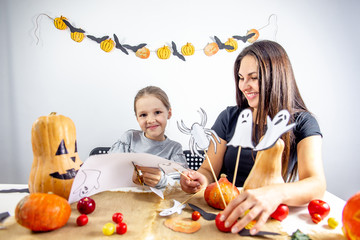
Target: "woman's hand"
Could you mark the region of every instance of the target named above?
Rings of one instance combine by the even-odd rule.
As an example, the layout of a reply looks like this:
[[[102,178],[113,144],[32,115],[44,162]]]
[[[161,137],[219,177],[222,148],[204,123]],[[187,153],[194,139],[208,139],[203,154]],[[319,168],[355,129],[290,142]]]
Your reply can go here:
[[[207,180],[205,176],[199,172],[195,171],[183,171],[185,172],[181,172],[186,176],[181,175],[180,177],[180,181],[181,187],[184,192],[191,193],[195,193],[202,189],[203,187],[207,185]]]
[[[260,229],[266,222],[269,217],[276,209],[281,202],[281,197],[277,193],[279,192],[269,187],[262,187],[264,188],[252,189],[246,190],[229,203],[229,204],[222,213],[220,220],[225,222],[225,227],[230,227],[237,219],[238,221],[231,229],[232,233],[237,233],[253,220],[257,221],[253,228],[250,231],[251,234],[256,234]],[[247,210],[249,210],[247,214],[244,216]],[[240,219],[238,218],[243,217]]]
[[[158,184],[161,179],[162,175],[162,171],[158,168],[148,167],[141,166],[137,166],[137,169],[142,172],[141,179],[147,186],[154,187]],[[137,184],[139,184],[139,181],[135,171],[135,176],[133,175],[133,182]],[[136,177],[135,180],[134,177],[135,177]]]

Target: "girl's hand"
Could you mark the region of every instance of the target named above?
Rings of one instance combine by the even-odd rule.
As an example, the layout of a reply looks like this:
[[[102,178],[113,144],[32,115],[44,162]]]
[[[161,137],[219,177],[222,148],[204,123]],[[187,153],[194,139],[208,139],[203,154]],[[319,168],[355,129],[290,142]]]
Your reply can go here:
[[[229,203],[229,204],[224,210],[220,219],[221,221],[225,221],[225,227],[230,227],[238,218],[243,217],[232,227],[231,232],[233,233],[237,233],[253,220],[257,221],[253,228],[250,231],[251,234],[256,234],[260,229],[264,225],[271,214],[275,211],[277,207],[281,202],[281,200],[276,190],[269,187],[264,187],[262,188],[246,190]],[[250,210],[245,216],[244,215],[247,210]]]
[[[148,167],[141,166],[137,166],[137,168],[142,174],[142,179],[143,181],[147,186],[154,187],[158,184],[161,179],[162,175],[162,171],[158,168]]]
[[[195,193],[199,191],[199,190],[203,188],[201,187],[206,185],[207,181],[206,177],[202,174],[198,172],[194,171],[183,171],[185,172],[181,172],[186,176],[181,175],[180,177],[180,181],[181,187],[184,192],[191,193]]]

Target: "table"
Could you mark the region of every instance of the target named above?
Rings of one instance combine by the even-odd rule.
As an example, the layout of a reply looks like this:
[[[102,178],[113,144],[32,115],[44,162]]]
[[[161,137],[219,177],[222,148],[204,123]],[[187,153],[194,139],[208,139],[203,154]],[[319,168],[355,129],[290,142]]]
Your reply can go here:
[[[284,231],[290,235],[298,229],[305,233],[322,232],[334,233],[343,234],[341,229],[342,225],[341,221],[342,219],[342,211],[345,204],[345,201],[334,195],[326,191],[323,200],[329,204],[331,208],[329,216],[318,224],[314,224],[311,219],[308,213],[307,206],[295,207],[290,207],[290,212],[288,217],[281,223]],[[24,192],[2,193],[0,191],[0,212],[9,212],[10,216],[14,216],[15,208],[20,199],[29,194]],[[28,187],[27,184],[0,184],[0,190],[13,189],[25,189]],[[328,227],[327,220],[329,217],[333,217],[339,222],[339,226],[335,229],[331,229]]]

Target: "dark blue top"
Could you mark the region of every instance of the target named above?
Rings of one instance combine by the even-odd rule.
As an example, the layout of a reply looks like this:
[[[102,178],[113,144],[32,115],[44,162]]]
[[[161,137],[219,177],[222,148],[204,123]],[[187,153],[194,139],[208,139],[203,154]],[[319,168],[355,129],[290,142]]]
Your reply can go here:
[[[310,136],[317,135],[322,136],[318,122],[310,112],[302,112],[294,115],[296,125],[292,130],[295,137],[295,144],[290,149],[290,159],[288,169],[288,173],[293,169],[297,160],[297,144],[303,139]],[[215,122],[212,128],[217,134],[219,137],[228,142],[230,141],[234,134],[239,114],[243,110],[236,106],[231,106],[222,111]],[[235,185],[238,187],[242,187],[254,164],[256,156],[256,152],[251,149],[242,148],[240,156],[236,182]],[[238,151],[238,147],[228,146],[225,153],[224,160],[221,172],[226,174],[229,181],[232,182],[233,178],[236,160]]]

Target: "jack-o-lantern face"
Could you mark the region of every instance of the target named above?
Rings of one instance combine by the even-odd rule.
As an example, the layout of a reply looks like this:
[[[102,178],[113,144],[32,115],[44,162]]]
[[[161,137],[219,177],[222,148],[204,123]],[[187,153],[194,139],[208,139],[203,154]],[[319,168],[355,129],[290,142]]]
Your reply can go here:
[[[38,118],[33,125],[32,130],[32,139],[33,153],[34,157],[29,180],[29,189],[30,193],[35,192],[52,192],[67,199],[69,195],[74,178],[82,163],[78,156],[75,126],[71,119],[55,113],[48,116]]]

